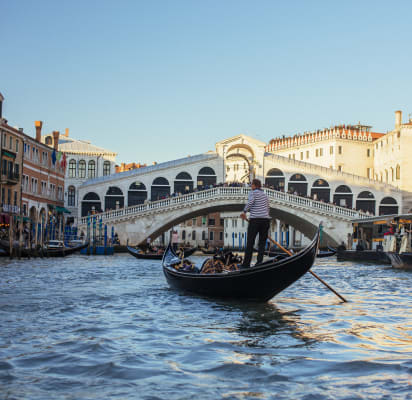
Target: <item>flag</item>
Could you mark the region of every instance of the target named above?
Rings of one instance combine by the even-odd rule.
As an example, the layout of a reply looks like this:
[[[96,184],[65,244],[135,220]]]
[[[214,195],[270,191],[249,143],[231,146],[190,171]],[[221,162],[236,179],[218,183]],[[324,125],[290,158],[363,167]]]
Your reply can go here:
[[[66,153],[63,153],[63,157],[61,163],[61,167],[64,169],[62,170],[66,170],[67,162],[66,157]]]
[[[62,152],[59,151],[57,154],[57,158],[56,156],[57,160],[58,162],[59,160],[59,163],[62,156]]]
[[[56,150],[53,150],[52,157],[51,156],[52,160],[53,166],[56,162]]]

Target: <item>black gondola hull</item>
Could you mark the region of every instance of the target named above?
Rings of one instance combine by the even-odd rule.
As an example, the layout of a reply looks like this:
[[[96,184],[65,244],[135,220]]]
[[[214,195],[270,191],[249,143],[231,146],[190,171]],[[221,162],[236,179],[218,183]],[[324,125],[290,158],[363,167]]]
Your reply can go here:
[[[316,257],[319,241],[319,234],[317,234],[311,245],[302,251],[286,259],[275,262],[271,260],[252,268],[243,270],[230,272],[225,274],[209,274],[187,273],[178,271],[168,265],[167,254],[170,248],[167,249],[163,261],[163,268],[164,274],[170,286],[177,289],[206,296],[220,298],[238,299],[252,301],[266,302],[272,298],[292,284],[305,274],[311,267]]]
[[[400,253],[402,254],[391,252],[387,252],[386,254],[389,259],[390,259],[392,267],[394,268],[401,269],[412,270],[412,253]]]
[[[164,252],[160,254],[150,253],[145,253],[138,250],[132,247],[128,246],[126,246],[127,251],[136,258],[141,259],[158,260],[162,260],[163,258]],[[188,257],[193,254],[196,250],[196,248],[193,248],[189,249],[185,249],[184,252],[184,257]]]

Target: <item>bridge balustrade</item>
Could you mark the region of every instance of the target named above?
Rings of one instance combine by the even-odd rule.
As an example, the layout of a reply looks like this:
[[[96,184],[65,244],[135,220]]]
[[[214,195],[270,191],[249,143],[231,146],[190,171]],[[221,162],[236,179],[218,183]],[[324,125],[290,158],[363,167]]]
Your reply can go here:
[[[248,187],[223,187],[223,186],[169,198],[123,208],[124,209],[113,210],[93,215],[99,219],[102,217],[103,221],[122,219],[147,212],[151,210],[163,210],[186,204],[191,204],[210,199],[227,198],[236,198],[246,203],[248,195],[251,189]],[[268,195],[269,201],[279,202],[306,208],[330,215],[331,214],[349,219],[367,218],[369,216],[362,212],[323,202],[271,189],[264,188],[265,193]],[[87,217],[81,217],[81,225],[87,224]]]

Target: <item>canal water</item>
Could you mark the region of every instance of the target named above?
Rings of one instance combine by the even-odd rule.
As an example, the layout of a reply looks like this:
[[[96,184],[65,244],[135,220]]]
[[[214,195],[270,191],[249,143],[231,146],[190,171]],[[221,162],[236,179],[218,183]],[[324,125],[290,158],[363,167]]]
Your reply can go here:
[[[309,274],[266,304],[254,304],[230,301],[219,301],[183,294],[169,288],[162,273],[160,261],[138,260],[127,254],[103,257],[71,256],[61,259],[39,259],[19,261],[0,260],[0,399],[194,399],[412,399],[412,273],[393,269],[383,265],[358,265],[349,262],[339,263],[334,258],[318,260],[312,270],[348,299],[349,303],[343,303]],[[202,257],[192,257],[201,263]]]

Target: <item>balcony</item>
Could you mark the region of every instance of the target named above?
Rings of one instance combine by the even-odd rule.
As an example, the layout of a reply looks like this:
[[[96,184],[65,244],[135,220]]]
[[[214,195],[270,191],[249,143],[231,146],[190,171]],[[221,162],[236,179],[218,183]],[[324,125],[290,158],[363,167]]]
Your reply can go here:
[[[13,172],[6,172],[8,173],[3,173],[1,177],[1,183],[3,184],[10,185],[14,185],[19,183],[20,178],[20,174]]]

